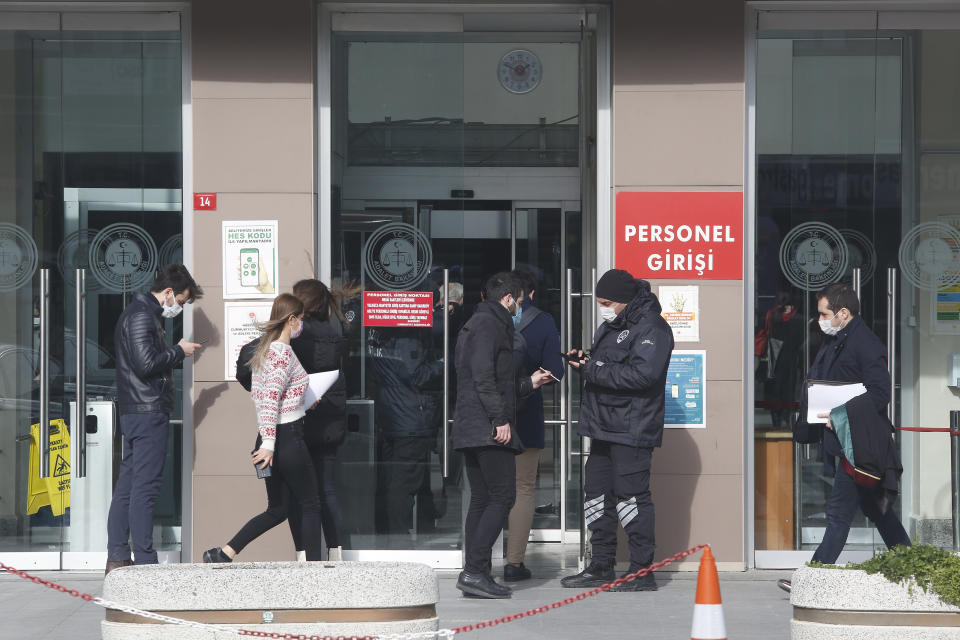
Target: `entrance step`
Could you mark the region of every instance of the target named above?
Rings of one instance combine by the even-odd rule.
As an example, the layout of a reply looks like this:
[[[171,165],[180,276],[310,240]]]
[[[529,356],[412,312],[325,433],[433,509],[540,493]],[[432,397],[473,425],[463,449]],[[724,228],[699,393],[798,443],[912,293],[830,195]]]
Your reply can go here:
[[[144,565],[119,568],[110,572],[104,580],[103,598],[124,606],[192,621],[274,633],[300,635],[361,636],[438,630],[436,607],[439,596],[437,577],[429,566],[417,563],[385,562],[281,562],[273,563],[199,564]],[[103,640],[216,640],[238,637],[231,633],[208,628],[167,624],[143,616],[109,608],[101,627]]]

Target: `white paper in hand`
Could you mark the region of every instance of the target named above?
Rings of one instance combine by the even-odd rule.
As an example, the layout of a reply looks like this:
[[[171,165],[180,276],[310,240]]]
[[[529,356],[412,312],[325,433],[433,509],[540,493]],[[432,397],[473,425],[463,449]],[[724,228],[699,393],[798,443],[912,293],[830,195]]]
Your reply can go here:
[[[321,372],[308,375],[308,385],[304,395],[304,408],[308,409],[312,408],[314,404],[322,398],[339,377],[339,370],[331,371]]]
[[[832,384],[815,382],[811,381],[808,386],[807,395],[808,412],[806,418],[808,424],[825,424],[829,418],[820,418],[818,414],[829,414],[832,409],[843,405],[853,398],[863,394],[867,391],[864,385],[860,383],[848,384]]]

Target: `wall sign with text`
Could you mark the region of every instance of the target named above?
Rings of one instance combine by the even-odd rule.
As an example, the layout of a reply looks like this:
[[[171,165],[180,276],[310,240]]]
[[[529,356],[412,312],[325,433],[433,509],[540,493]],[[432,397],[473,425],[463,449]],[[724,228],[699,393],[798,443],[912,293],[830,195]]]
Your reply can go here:
[[[363,326],[368,327],[433,327],[433,294],[429,292],[391,291],[365,291],[363,301]]]
[[[706,382],[705,378],[706,368],[706,350],[674,350],[671,355],[666,382],[664,424],[665,428],[706,428]]]
[[[743,197],[741,192],[619,192],[616,198],[616,267],[627,270],[636,277],[650,279],[724,279],[739,280],[743,278]]]

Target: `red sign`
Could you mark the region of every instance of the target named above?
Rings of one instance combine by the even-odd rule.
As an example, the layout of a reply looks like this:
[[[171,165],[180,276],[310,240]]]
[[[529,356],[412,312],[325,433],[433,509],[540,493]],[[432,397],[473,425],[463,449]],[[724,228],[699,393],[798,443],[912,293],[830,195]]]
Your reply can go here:
[[[428,292],[388,291],[365,291],[364,296],[363,310],[364,314],[363,325],[370,327],[433,327],[433,294]]]
[[[726,279],[739,280],[743,278],[743,198],[741,192],[619,192],[616,199],[616,267],[630,272],[635,277],[649,279]]]
[[[194,210],[202,211],[206,210],[211,211],[217,210],[217,193],[194,193]]]

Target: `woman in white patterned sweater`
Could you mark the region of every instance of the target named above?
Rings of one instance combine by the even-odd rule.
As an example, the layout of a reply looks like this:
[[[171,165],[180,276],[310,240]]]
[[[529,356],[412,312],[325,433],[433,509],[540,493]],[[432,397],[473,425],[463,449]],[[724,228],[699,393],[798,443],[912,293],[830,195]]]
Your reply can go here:
[[[312,459],[303,438],[305,409],[303,405],[308,376],[290,347],[290,340],[302,333],[304,309],[299,299],[285,292],[276,298],[272,307],[270,321],[265,324],[259,345],[250,363],[252,374],[251,397],[257,409],[259,432],[252,458],[255,465],[262,469],[271,468],[271,474],[266,479],[268,505],[266,511],[249,520],[226,545],[208,550],[203,555],[204,562],[230,562],[249,543],[287,518],[284,496],[288,489],[302,510],[302,536],[308,561],[321,559],[321,506],[317,481]]]

